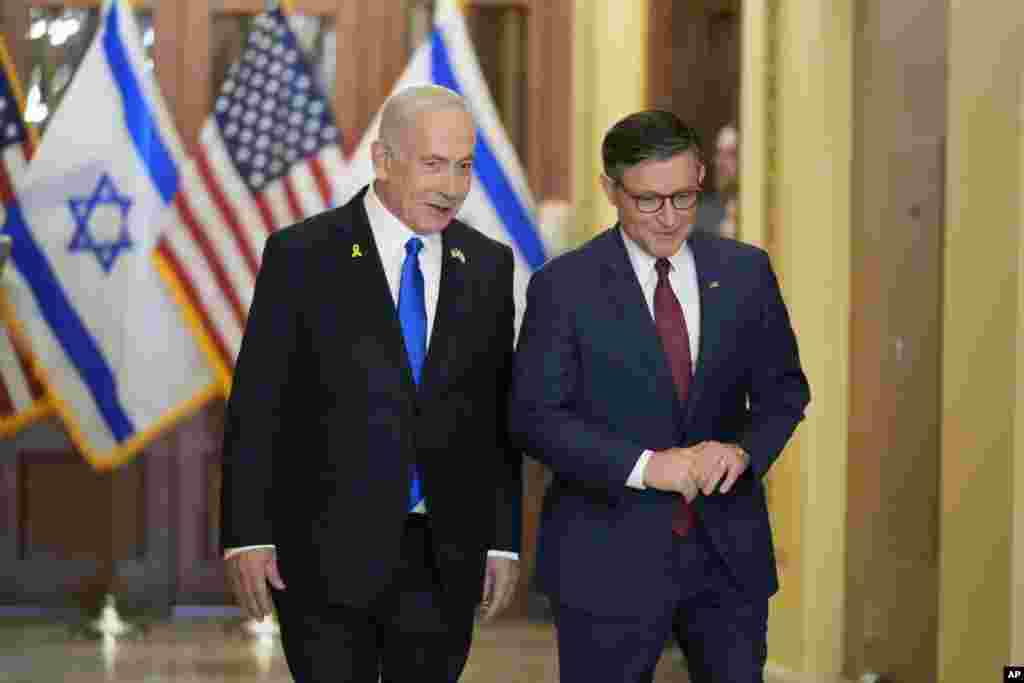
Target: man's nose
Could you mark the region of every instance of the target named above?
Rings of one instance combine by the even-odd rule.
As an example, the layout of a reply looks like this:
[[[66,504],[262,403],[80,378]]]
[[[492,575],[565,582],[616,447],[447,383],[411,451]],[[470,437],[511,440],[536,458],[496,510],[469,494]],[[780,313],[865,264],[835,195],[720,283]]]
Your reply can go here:
[[[465,189],[466,179],[457,165],[454,164],[449,167],[444,179],[442,193],[451,199],[456,199],[465,194]]]
[[[657,217],[660,223],[668,227],[674,226],[680,219],[679,213],[674,207],[671,202],[671,198],[665,197],[661,206],[657,213]]]

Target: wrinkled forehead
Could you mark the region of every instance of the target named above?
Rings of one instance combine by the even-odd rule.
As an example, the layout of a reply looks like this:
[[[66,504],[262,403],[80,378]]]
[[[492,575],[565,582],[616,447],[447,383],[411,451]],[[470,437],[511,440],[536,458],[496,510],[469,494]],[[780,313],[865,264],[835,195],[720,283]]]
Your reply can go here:
[[[414,154],[440,154],[447,158],[459,158],[471,155],[475,142],[475,127],[472,117],[464,108],[450,107],[429,109],[417,112],[402,132],[403,141]]]

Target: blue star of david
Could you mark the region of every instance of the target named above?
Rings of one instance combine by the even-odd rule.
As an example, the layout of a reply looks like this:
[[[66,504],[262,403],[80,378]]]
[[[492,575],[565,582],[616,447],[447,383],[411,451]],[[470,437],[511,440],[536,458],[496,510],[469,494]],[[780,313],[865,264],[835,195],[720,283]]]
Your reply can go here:
[[[110,175],[104,172],[91,196],[85,197],[73,197],[68,200],[69,207],[77,226],[68,248],[70,252],[87,251],[94,254],[106,274],[110,273],[118,256],[122,250],[131,250],[133,243],[128,228],[127,218],[133,202],[130,197],[119,194]],[[120,209],[120,224],[118,237],[113,240],[97,240],[90,228],[90,223],[96,208],[107,204]]]

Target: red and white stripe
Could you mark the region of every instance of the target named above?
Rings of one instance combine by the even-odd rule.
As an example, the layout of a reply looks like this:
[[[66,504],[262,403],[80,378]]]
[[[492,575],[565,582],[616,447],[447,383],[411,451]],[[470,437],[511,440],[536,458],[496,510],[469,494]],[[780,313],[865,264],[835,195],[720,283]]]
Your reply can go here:
[[[24,418],[27,413],[39,410],[46,394],[39,382],[33,377],[27,341],[16,334],[12,307],[3,305],[0,309],[0,395],[0,434],[5,434],[24,422]],[[10,145],[4,148],[0,165],[0,203],[5,205],[15,200],[16,179],[20,177],[26,168],[33,151],[31,143]],[[1,284],[4,289],[0,296],[7,296],[6,286]]]
[[[0,156],[0,191],[0,202],[5,204],[14,200],[15,196],[16,182],[23,174],[33,153],[32,144],[27,142],[23,144],[12,144],[3,148],[3,152]]]
[[[176,222],[166,231],[159,248],[161,255],[176,277],[180,296],[184,297],[218,358],[218,365],[230,372],[238,353],[265,241],[273,231],[291,225],[331,207],[335,178],[344,173],[346,165],[338,145],[323,147],[317,156],[297,162],[280,178],[270,183],[258,194],[251,193],[230,158],[215,120],[211,115],[201,133],[199,151],[183,174],[181,190],[176,200]]]

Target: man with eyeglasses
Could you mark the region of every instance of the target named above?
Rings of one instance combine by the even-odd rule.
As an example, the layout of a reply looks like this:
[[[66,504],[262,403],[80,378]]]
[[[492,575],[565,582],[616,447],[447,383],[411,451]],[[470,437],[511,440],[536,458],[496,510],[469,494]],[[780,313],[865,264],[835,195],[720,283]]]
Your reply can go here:
[[[618,213],[618,224],[577,249],[554,259],[532,277],[516,356],[510,410],[510,430],[527,452],[548,465],[555,474],[544,503],[538,548],[538,583],[551,599],[557,627],[561,681],[650,682],[667,638],[674,634],[686,656],[691,682],[762,682],[769,601],[778,584],[762,479],[801,420],[810,396],[787,311],[767,255],[760,249],[691,229],[704,174],[696,132],[668,111],[645,111],[628,116],[613,126],[603,141],[603,189]]]

